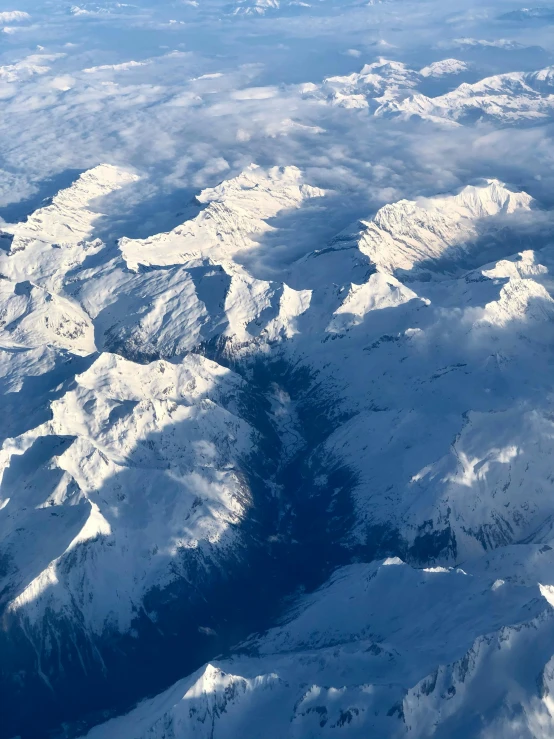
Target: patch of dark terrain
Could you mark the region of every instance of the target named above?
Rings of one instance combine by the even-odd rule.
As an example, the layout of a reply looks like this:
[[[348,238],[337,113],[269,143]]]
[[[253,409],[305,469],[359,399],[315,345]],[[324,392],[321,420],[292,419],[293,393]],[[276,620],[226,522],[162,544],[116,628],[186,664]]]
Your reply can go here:
[[[336,567],[349,561],[349,552],[345,542],[353,514],[348,492],[352,482],[346,470],[337,469],[330,473],[328,486],[314,486],[313,478],[321,475],[322,460],[302,452],[283,464],[283,445],[272,419],[268,390],[276,382],[293,398],[310,397],[299,413],[307,450],[315,448],[333,429],[320,408],[313,375],[304,368],[292,368],[283,360],[269,362],[264,358],[245,364],[233,358],[222,341],[214,340],[203,347],[203,354],[240,372],[248,381],[249,391],[234,399],[238,412],[260,435],[255,451],[236,471],[241,478],[248,514],[235,528],[237,545],[222,556],[205,546],[170,563],[176,578],[171,586],[149,592],[128,633],[107,632],[95,638],[74,617],[62,617],[50,611],[36,632],[14,614],[4,614],[4,628],[0,634],[0,687],[11,710],[4,712],[0,733],[2,739],[18,735],[23,739],[79,736],[95,723],[130,709],[139,699],[158,693],[217,655],[225,654],[251,634],[269,628],[282,613],[286,599],[300,590],[310,590],[323,583]],[[86,543],[64,558],[63,567],[70,571],[85,554]]]
[[[322,445],[333,431],[353,416],[337,410],[336,389],[323,385],[314,369],[302,364],[293,365],[282,358],[269,361],[257,357],[250,371],[256,387],[267,388],[277,379],[296,403],[297,413],[306,444],[302,450],[278,470],[275,481],[284,488],[283,533],[291,543],[290,558],[294,562],[294,551],[306,554],[295,562],[307,590],[312,590],[320,586],[336,568],[358,560],[368,562],[389,557],[399,557],[415,567],[447,561],[457,561],[457,544],[455,535],[447,521],[442,527],[434,527],[431,520],[419,525],[412,542],[403,537],[396,526],[368,523],[362,542],[354,541],[351,535],[356,523],[356,516],[353,495],[355,489],[360,483],[357,474]],[[242,368],[233,363],[229,363],[233,370],[240,373]],[[223,363],[224,357],[219,356],[216,361]],[[317,562],[312,553],[322,558]]]
[[[289,594],[299,589],[313,590],[323,584],[336,568],[351,562],[350,533],[356,519],[351,493],[357,483],[356,474],[332,456],[322,451],[320,447],[336,427],[347,420],[349,416],[333,414],[331,398],[321,395],[327,392],[319,386],[317,372],[304,365],[292,365],[281,357],[270,361],[257,358],[250,370],[255,386],[263,389],[265,395],[275,383],[286,390],[295,404],[301,432],[305,445],[290,459],[278,467],[275,477],[276,486],[283,492],[279,499],[279,520],[277,532],[281,545],[279,554],[283,558],[281,566],[295,573],[296,583],[289,581]]]
[[[14,238],[13,234],[7,233],[0,230],[0,250],[7,252],[5,253],[10,253],[11,246]],[[1,274],[0,275],[0,279],[9,279]]]
[[[41,632],[34,635],[12,615],[4,618],[4,628],[0,635],[0,689],[11,710],[5,711],[0,729],[0,739],[18,735],[23,739],[72,739],[112,716],[129,711],[139,700],[159,693],[214,658],[230,655],[252,634],[263,632],[282,619],[292,598],[321,586],[336,568],[356,560],[369,560],[388,555],[406,556],[406,546],[394,530],[375,531],[364,547],[355,547],[350,539],[355,520],[352,492],[359,483],[355,474],[324,449],[323,441],[349,417],[337,411],[335,388],[321,382],[317,372],[301,363],[295,365],[277,352],[244,359],[221,337],[205,343],[199,352],[238,373],[247,381],[248,391],[235,398],[236,412],[257,430],[260,439],[252,455],[238,469],[248,513],[235,527],[237,546],[220,554],[207,546],[177,557],[170,563],[176,579],[170,587],[150,590],[128,633],[108,632],[93,638],[77,620],[49,613]],[[284,390],[294,404],[303,443],[291,457],[284,454],[284,443],[272,418],[270,395],[275,384]],[[445,543],[432,538],[420,541],[418,556],[431,558]],[[70,555],[75,558],[83,556],[85,544]],[[73,563],[68,557],[63,566],[71,569]]]
[[[423,524],[419,526],[413,541],[406,540],[394,526],[370,523],[365,529],[363,543],[356,544],[352,549],[359,561],[369,561],[391,557],[398,557],[414,567],[430,566],[435,564],[449,562],[456,563],[457,551],[456,536],[449,525],[441,529]]]

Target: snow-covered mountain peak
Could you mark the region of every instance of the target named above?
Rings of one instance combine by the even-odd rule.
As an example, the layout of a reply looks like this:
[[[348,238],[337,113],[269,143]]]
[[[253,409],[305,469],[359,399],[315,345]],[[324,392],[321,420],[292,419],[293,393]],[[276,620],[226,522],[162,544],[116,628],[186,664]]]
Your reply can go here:
[[[77,376],[76,381],[81,389],[109,395],[109,397],[135,401],[151,398],[192,403],[203,398],[217,397],[218,388],[223,382],[229,392],[238,389],[240,382],[237,376],[219,364],[197,354],[189,354],[178,364],[160,360],[144,365],[139,365],[118,355],[105,352],[100,355],[90,369]]]
[[[380,57],[374,62],[364,65],[360,71],[344,76],[335,76],[326,78],[321,86],[311,92],[317,98],[323,97],[334,105],[349,108],[370,108],[374,109],[385,100],[392,99],[401,99],[411,92],[421,78],[418,72],[407,67],[404,63],[390,60]]]
[[[228,263],[236,252],[250,248],[256,244],[256,237],[273,228],[266,222],[282,211],[300,207],[305,200],[324,196],[325,192],[321,189],[304,184],[302,174],[297,167],[274,167],[267,170],[253,164],[235,178],[225,181],[216,187],[204,190],[198,197],[199,202],[208,204],[206,208],[197,216],[168,233],[160,234],[144,240],[132,240],[124,238],[120,242],[120,250],[129,268],[137,269],[139,265],[161,265],[182,264],[190,267],[210,263]]]
[[[470,68],[467,63],[454,58],[447,59],[435,62],[421,69],[419,74],[423,77],[440,78],[449,75],[455,75],[466,71]]]
[[[488,325],[504,327],[520,322],[529,325],[535,322],[549,323],[554,316],[554,301],[545,286],[532,277],[539,277],[545,273],[541,269],[542,265],[524,265],[519,270],[501,269],[484,270],[483,274],[489,277],[495,277],[501,275],[508,278],[507,282],[503,285],[497,300],[492,301],[484,307],[483,315],[476,325]]]
[[[365,64],[360,72],[360,75],[369,75],[373,73],[377,73],[387,77],[399,75],[403,77],[410,71],[406,64],[393,60],[388,59],[385,57],[378,57],[374,62]]]
[[[231,526],[241,520],[248,505],[248,491],[238,471],[253,444],[253,429],[231,410],[243,385],[239,377],[212,361],[192,354],[179,363],[155,362],[143,366],[104,352],[83,374],[76,376],[74,387],[51,404],[52,420],[16,438],[6,440],[0,453],[2,493],[0,531],[12,564],[2,573],[2,605],[11,612],[17,612],[42,634],[41,620],[47,608],[61,617],[78,618],[86,632],[102,633],[107,623],[128,629],[136,607],[151,586],[174,579],[174,566],[185,567],[185,554],[201,548],[204,556],[235,539]],[[78,545],[88,544],[79,550],[77,569],[67,564]],[[32,533],[32,541],[18,536],[21,527]],[[25,487],[19,487],[16,479],[25,479]]]
[[[400,98],[390,98],[376,111],[376,115],[385,116],[398,115],[404,118],[415,116],[432,121],[441,121],[459,125],[474,122],[479,119],[487,119],[508,124],[523,123],[527,121],[532,123],[552,117],[554,104],[552,96],[553,82],[552,66],[535,72],[511,72],[489,76],[473,83],[464,82],[455,89],[435,97],[429,97],[421,93],[411,94]]]
[[[490,180],[480,185],[465,186],[458,194],[419,199],[415,201],[402,200],[382,207],[371,220],[361,222],[363,227],[358,240],[359,249],[369,257],[378,269],[393,273],[399,270],[405,272],[422,265],[428,267],[432,262],[444,257],[451,257],[451,249],[457,249],[459,254],[469,251],[487,225],[487,219],[494,216],[508,216],[520,211],[527,211],[531,208],[532,198],[524,192],[514,192],[497,180]]]
[[[531,250],[527,250],[507,259],[496,262],[493,266],[482,270],[482,274],[490,279],[509,278],[522,278],[522,279],[548,275],[549,271],[547,267],[539,262],[540,254]]]
[[[343,331],[348,328],[362,323],[366,315],[372,311],[388,308],[393,308],[418,298],[418,295],[391,275],[380,272],[376,272],[370,276],[368,281],[362,285],[351,284],[346,297],[337,310],[334,311],[333,319],[327,330],[332,332]]]
[[[94,331],[91,321],[82,309],[75,303],[61,296],[54,294],[29,282],[15,283],[3,278],[0,282],[0,337],[4,347],[39,347],[47,344],[79,353],[89,354],[95,351]]]
[[[11,243],[8,251],[0,250],[0,273],[16,283],[29,280],[51,292],[60,293],[68,271],[80,268],[87,257],[98,252],[104,246],[100,240],[91,238],[95,222],[102,214],[95,209],[95,201],[137,180],[138,176],[124,169],[105,164],[86,171],[69,187],[61,191],[53,197],[51,203],[37,210],[23,222],[14,224],[2,224],[0,232],[9,235]]]
[[[34,212],[24,223],[2,226],[5,232],[13,234],[14,238],[10,250],[12,254],[26,247],[35,240],[61,246],[74,245],[89,235],[94,221],[100,214],[90,209],[93,201],[139,179],[137,175],[112,165],[102,164],[85,172],[70,186],[54,196],[50,204]]]
[[[232,209],[245,212],[261,219],[269,219],[282,210],[299,206],[304,199],[325,196],[325,191],[304,183],[302,171],[295,166],[273,167],[266,170],[253,162],[235,178],[224,181],[216,187],[204,189],[197,197],[198,201],[206,204],[221,203]]]

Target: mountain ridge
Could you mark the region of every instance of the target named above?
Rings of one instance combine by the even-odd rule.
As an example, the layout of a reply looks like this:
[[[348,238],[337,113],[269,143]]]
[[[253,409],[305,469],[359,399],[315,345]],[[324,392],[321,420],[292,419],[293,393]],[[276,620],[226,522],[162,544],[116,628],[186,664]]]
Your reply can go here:
[[[163,695],[116,722],[113,731],[137,732],[134,718],[152,710],[140,739],[218,727],[222,737],[247,726],[259,710],[275,710],[275,731],[363,733],[369,729],[401,736],[428,730],[423,711],[433,711],[429,677],[438,669],[445,686],[471,649],[487,649],[496,632],[538,622],[550,644],[549,592],[531,569],[515,589],[504,619],[480,623],[497,612],[492,604],[512,590],[503,574],[485,575],[481,560],[518,544],[522,554],[548,542],[552,508],[542,492],[548,487],[550,411],[542,398],[552,310],[552,247],[513,254],[507,232],[535,213],[533,199],[492,179],[453,194],[390,204],[298,260],[273,267],[275,280],[259,280],[232,256],[256,248],[274,215],[324,193],[304,183],[299,169],[249,167],[245,173],[199,195],[206,209],[168,234],[107,246],[83,230],[58,247],[48,243],[53,229],[0,257],[8,288],[18,300],[39,291],[81,312],[89,333],[86,347],[48,321],[50,349],[82,356],[88,363],[46,405],[47,418],[2,442],[2,484],[4,649],[26,642],[24,664],[34,664],[38,681],[27,686],[45,705],[52,685],[63,696],[72,696],[66,676],[80,672],[102,687],[96,704],[74,701],[81,716],[105,706],[116,676],[132,659],[142,680],[118,687],[119,706],[130,707],[146,684],[137,645],[156,645],[161,673],[147,678],[154,694],[186,665],[197,667],[217,644],[225,654],[238,642],[241,652],[196,673],[183,693],[192,709],[167,708]],[[384,575],[408,579],[418,600],[418,576],[436,584],[438,598],[464,597],[462,583],[476,581],[476,596],[493,599],[489,605],[473,606],[444,640],[444,655],[408,670],[384,635],[384,625],[372,624],[366,605],[339,618],[346,623],[359,612],[362,636],[338,635],[336,644],[303,639],[281,651],[269,626],[278,613],[292,624],[309,618],[311,597],[350,602],[340,583],[344,575],[354,598],[364,598],[366,580],[376,585]],[[14,308],[2,331],[26,363],[16,372],[47,376],[51,362],[27,336],[44,336],[45,308],[33,300]],[[392,691],[381,683],[343,685],[345,664],[385,664],[390,656],[403,678]],[[217,592],[245,592],[261,587],[267,602],[254,604],[238,635],[228,618],[217,610]],[[92,227],[91,196],[82,192],[84,176],[55,202],[82,203],[73,218]],[[182,654],[183,628],[199,633],[198,656]],[[107,185],[94,181],[93,193],[134,180],[109,169]],[[327,641],[334,630],[325,620],[334,610],[325,604],[315,621]],[[313,590],[288,613],[282,604],[301,589]],[[174,598],[187,616],[178,627],[172,614]],[[74,646],[62,657],[56,633]],[[292,713],[282,711],[270,696],[282,696]],[[4,689],[15,697],[20,689],[4,677]],[[328,665],[319,677],[317,650]],[[13,485],[25,469],[24,492]],[[230,232],[217,230],[234,213]],[[357,654],[355,638],[370,642]],[[19,538],[21,529],[41,536]],[[113,730],[102,726],[91,737]]]

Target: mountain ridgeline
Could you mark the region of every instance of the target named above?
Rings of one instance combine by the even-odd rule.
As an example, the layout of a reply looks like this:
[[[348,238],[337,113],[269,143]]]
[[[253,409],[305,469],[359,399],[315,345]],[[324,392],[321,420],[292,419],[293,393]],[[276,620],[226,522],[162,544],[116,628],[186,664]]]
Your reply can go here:
[[[554,416],[548,380],[553,361],[554,253],[533,198],[496,180],[479,181],[451,194],[391,203],[294,260],[271,261],[271,250],[280,248],[276,216],[316,206],[331,194],[306,182],[300,169],[255,166],[198,195],[198,214],[169,232],[108,244],[94,236],[103,197],[135,183],[137,175],[109,164],[89,170],[21,223],[1,225],[0,379],[7,409],[0,423],[0,528],[1,688],[6,707],[0,729],[1,739],[85,736],[95,739],[347,737],[465,737],[494,725],[501,736],[535,736],[533,726],[553,726],[549,711],[554,644],[553,591],[547,576],[553,560],[551,446]],[[371,68],[354,80],[329,79],[324,84],[359,101],[353,87],[378,83]],[[388,64],[386,72],[408,86],[405,67]],[[418,80],[441,77],[443,67],[418,72]],[[101,723],[155,694],[125,716]],[[525,91],[551,82],[546,78],[525,83]],[[411,113],[417,97],[396,106]],[[447,59],[447,73],[464,71]]]

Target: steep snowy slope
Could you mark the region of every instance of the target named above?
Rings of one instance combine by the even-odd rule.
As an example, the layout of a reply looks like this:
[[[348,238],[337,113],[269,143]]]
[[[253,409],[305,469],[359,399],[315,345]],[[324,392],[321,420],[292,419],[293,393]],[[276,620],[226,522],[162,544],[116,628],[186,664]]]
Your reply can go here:
[[[432,98],[419,94],[408,97],[401,101],[396,100],[389,102],[378,111],[379,115],[399,114],[403,116],[417,116],[431,120],[445,120],[463,124],[473,122],[479,119],[488,119],[511,125],[528,121],[532,123],[552,118],[553,109],[554,76],[552,66],[532,73],[514,72],[485,78],[474,84],[464,83],[451,92]]]
[[[228,525],[239,522],[249,504],[249,492],[240,474],[240,464],[250,453],[253,441],[251,427],[224,407],[239,393],[240,380],[210,361],[191,355],[180,366],[157,362],[144,367],[135,365],[115,355],[104,354],[82,375],[76,377],[76,388],[52,404],[52,420],[26,434],[5,442],[2,452],[2,549],[9,566],[2,583],[3,607],[8,613],[20,613],[29,620],[29,629],[39,628],[47,610],[77,619],[86,630],[100,632],[108,624],[127,630],[147,588],[171,582],[176,574],[173,560],[180,551],[203,549],[206,557],[210,546],[229,547],[233,539]],[[69,565],[79,549],[78,565]]]
[[[138,179],[136,175],[110,165],[101,165],[82,174],[73,185],[57,194],[50,204],[33,213],[24,223],[2,225],[0,233],[8,237],[9,249],[0,253],[0,273],[16,282],[30,281],[58,293],[67,273],[80,267],[100,246],[99,242],[87,239],[92,233],[94,221],[102,214],[92,208],[94,201]]]
[[[2,231],[13,236],[10,251],[11,255],[23,249],[39,249],[45,245],[63,247],[71,247],[76,245],[90,233],[93,224],[100,214],[89,207],[93,201],[114,191],[129,183],[138,180],[137,176],[110,165],[101,165],[82,174],[73,185],[54,196],[51,203],[33,213],[24,223],[13,225],[4,225]]]
[[[122,239],[120,243],[121,252],[129,268],[136,269],[138,265],[160,265],[183,264],[190,267],[230,261],[236,253],[253,246],[257,237],[272,228],[266,221],[286,209],[298,208],[305,199],[324,196],[324,190],[303,184],[301,172],[296,167],[272,168],[267,171],[253,164],[236,178],[224,182],[215,188],[202,191],[197,199],[207,207],[194,219],[166,234],[161,234],[145,241]]]
[[[24,418],[4,418],[0,499],[3,690],[14,705],[6,732],[37,736],[32,717],[21,719],[28,694],[41,708],[45,728],[101,710],[121,711],[240,641],[238,656],[214,662],[117,722],[95,729],[91,737],[279,736],[376,735],[468,737],[476,723],[502,733],[519,705],[522,737],[538,721],[549,727],[548,662],[554,653],[550,544],[554,507],[551,496],[552,397],[548,381],[551,364],[554,251],[537,237],[535,249],[517,250],[538,212],[531,198],[493,179],[433,198],[392,203],[292,263],[272,261],[273,281],[257,279],[251,270],[263,263],[273,218],[325,193],[306,183],[299,169],[250,167],[240,175],[200,194],[203,211],[169,233],[107,245],[94,238],[94,199],[134,178],[111,168],[95,168],[24,224],[5,227],[14,237],[10,250],[1,254],[2,388],[7,399],[27,385]],[[315,593],[298,598],[280,626],[267,630],[288,596],[320,586]],[[488,693],[480,687],[491,671],[512,675]],[[531,676],[515,669],[520,651],[529,651]],[[515,651],[499,658],[494,649],[508,638]]]
[[[410,69],[403,63],[380,58],[375,62],[364,65],[361,71],[347,76],[338,76],[326,78],[321,86],[306,86],[304,94],[323,100],[340,107],[349,108],[358,108],[375,110],[385,101],[402,99],[411,93],[412,89],[416,87],[421,77],[416,71]]]
[[[314,737],[318,736],[457,737],[477,736],[477,731],[509,731],[505,736],[548,737],[553,725],[547,687],[551,673],[548,662],[554,646],[554,614],[537,583],[513,584],[495,578],[495,573],[475,575],[461,570],[432,569],[414,570],[397,558],[374,563],[353,565],[337,571],[324,588],[298,600],[282,626],[275,628],[244,648],[257,656],[242,655],[212,663],[153,700],[144,702],[132,713],[89,732],[86,739],[110,739],[123,736],[150,739],[198,737]],[[526,661],[529,675],[518,674],[517,665],[523,651],[533,649]],[[481,684],[492,671],[496,678],[494,687]],[[551,563],[550,549],[537,556]],[[518,712],[517,729],[509,723]],[[540,639],[541,651],[532,645]],[[478,735],[497,736],[492,732]]]
[[[355,236],[357,247],[380,271],[401,274],[412,273],[412,277],[419,272],[436,269],[442,260],[444,267],[449,260],[454,268],[467,267],[467,259],[476,258],[483,264],[482,247],[479,243],[488,234],[500,225],[492,220],[494,216],[503,216],[530,209],[531,199],[527,194],[513,192],[497,181],[490,181],[478,186],[468,186],[456,195],[424,199],[417,202],[403,201],[382,207],[370,221],[360,221],[362,228]],[[344,242],[347,233],[340,237]]]

